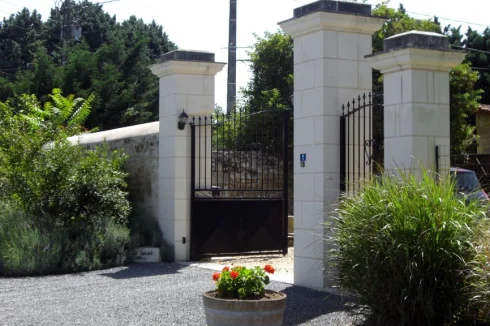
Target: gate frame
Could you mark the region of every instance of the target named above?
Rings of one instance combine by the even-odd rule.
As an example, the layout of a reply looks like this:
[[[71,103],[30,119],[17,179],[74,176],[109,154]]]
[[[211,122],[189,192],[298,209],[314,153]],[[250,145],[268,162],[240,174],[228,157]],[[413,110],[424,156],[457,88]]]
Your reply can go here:
[[[289,135],[289,118],[293,111],[288,108],[279,110],[279,109],[264,110],[250,114],[255,115],[271,112],[282,116],[283,123],[282,128],[282,180],[281,199],[282,203],[281,248],[280,250],[247,251],[241,252],[209,253],[201,253],[197,252],[192,243],[196,237],[193,226],[196,216],[194,209],[194,203],[196,200],[196,191],[214,191],[212,184],[211,182],[210,189],[196,189],[196,171],[197,167],[196,160],[202,159],[202,155],[198,159],[196,154],[196,127],[213,127],[221,122],[213,122],[212,115],[209,120],[210,124],[195,124],[196,118],[200,121],[202,117],[191,117],[189,121],[191,132],[191,144],[190,148],[191,152],[190,176],[190,220],[191,224],[190,231],[190,256],[191,260],[196,260],[206,257],[215,257],[235,255],[240,255],[244,256],[262,254],[274,254],[281,253],[285,256],[288,252],[288,233],[289,181],[289,145],[288,141]],[[205,161],[208,154],[211,156],[213,152],[212,142],[209,147],[209,153],[204,153]],[[268,199],[261,199],[253,198],[249,200],[266,201]],[[210,199],[210,201],[219,201],[224,199]],[[236,197],[237,199],[245,201],[248,199]],[[228,115],[223,114],[223,118],[228,118]],[[211,142],[213,136],[211,129]],[[245,189],[237,189],[238,192]],[[236,198],[230,197],[231,201]],[[223,123],[230,120],[223,120]],[[233,189],[228,189],[228,191],[233,191]],[[204,132],[206,137],[207,131]],[[203,187],[206,188],[207,184]]]

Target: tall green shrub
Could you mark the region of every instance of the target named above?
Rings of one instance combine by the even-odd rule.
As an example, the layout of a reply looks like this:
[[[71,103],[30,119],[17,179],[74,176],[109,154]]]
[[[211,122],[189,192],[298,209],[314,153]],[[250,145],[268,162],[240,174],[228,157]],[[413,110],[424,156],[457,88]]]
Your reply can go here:
[[[361,304],[369,306],[372,312],[386,324],[407,325],[443,325],[452,323],[469,316],[471,307],[481,306],[477,291],[472,285],[477,281],[486,282],[476,275],[472,263],[482,259],[483,251],[476,243],[477,238],[475,234],[482,222],[485,208],[475,203],[467,204],[454,196],[454,186],[449,180],[438,182],[426,172],[420,182],[415,177],[403,174],[399,177],[383,177],[381,181],[369,184],[357,195],[343,197],[332,226],[333,258],[330,266],[338,273],[340,287],[357,295]]]
[[[127,198],[125,179],[127,175],[121,169],[127,157],[122,151],[109,151],[107,144],[90,149],[68,142],[67,137],[82,130],[81,124],[86,118],[90,109],[91,96],[88,100],[76,99],[72,96],[63,97],[60,90],[55,89],[47,102],[42,107],[34,96],[22,95],[16,102],[20,107],[0,102],[0,125],[3,129],[0,135],[0,201],[9,202],[15,204],[15,211],[10,211],[1,226],[0,233],[6,234],[5,241],[0,243],[0,253],[4,274],[22,275],[87,270],[124,263],[129,240],[129,232],[127,227],[130,204]],[[11,218],[15,215],[22,218]]]
[[[61,233],[53,236],[38,227],[31,215],[21,211],[18,207],[4,202],[0,202],[0,274],[9,275],[27,275],[52,273],[57,271],[62,254],[63,249],[61,245]]]

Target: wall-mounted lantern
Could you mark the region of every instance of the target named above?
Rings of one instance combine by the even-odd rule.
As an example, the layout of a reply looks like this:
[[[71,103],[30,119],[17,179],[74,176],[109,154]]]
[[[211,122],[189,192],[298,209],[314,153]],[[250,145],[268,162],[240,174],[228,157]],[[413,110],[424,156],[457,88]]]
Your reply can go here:
[[[180,130],[184,130],[185,126],[186,125],[188,120],[188,116],[185,112],[184,109],[180,115],[179,114],[178,121],[178,129]]]

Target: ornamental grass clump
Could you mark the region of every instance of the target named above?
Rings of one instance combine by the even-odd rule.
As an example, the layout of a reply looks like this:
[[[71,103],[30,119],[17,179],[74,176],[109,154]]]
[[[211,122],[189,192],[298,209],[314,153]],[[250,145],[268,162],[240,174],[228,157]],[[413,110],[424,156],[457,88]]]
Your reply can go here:
[[[453,183],[449,180],[438,181],[426,171],[420,179],[401,173],[396,177],[386,177],[368,184],[357,194],[344,196],[339,205],[338,214],[331,225],[333,245],[333,259],[330,266],[339,278],[339,286],[357,296],[361,305],[369,307],[369,312],[385,325],[444,325],[458,322],[488,319],[488,290],[490,282],[488,266],[485,254],[485,246],[480,244],[485,236],[483,232],[477,232],[487,220],[485,216],[487,208],[475,202],[466,203],[455,195]]]
[[[270,283],[269,276],[265,273],[273,274],[275,270],[271,265],[265,265],[264,269],[260,267],[248,268],[239,266],[231,268],[229,267],[224,267],[221,273],[217,272],[213,273],[213,279],[216,284],[216,295],[218,298],[229,299],[247,299],[251,300],[264,298],[265,294],[265,285]]]

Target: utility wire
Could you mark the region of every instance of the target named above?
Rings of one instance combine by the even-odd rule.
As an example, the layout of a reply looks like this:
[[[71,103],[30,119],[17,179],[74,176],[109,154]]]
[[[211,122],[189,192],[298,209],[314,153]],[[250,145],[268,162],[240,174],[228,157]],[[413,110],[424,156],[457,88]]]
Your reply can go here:
[[[465,47],[454,45],[450,45],[453,47],[459,48],[465,50],[467,50],[471,52],[478,52],[488,54],[490,54],[490,51],[486,51],[472,48]]]
[[[482,24],[469,22],[465,21],[457,20],[449,18],[440,17],[436,15],[431,15],[418,13],[406,11],[406,13],[423,16],[429,17],[433,18],[436,17],[439,19],[455,22],[466,24],[468,25],[472,25],[485,27],[489,27],[489,25]]]
[[[21,8],[22,8],[24,7],[17,4],[4,0],[0,0],[0,1],[8,4],[14,6]]]

